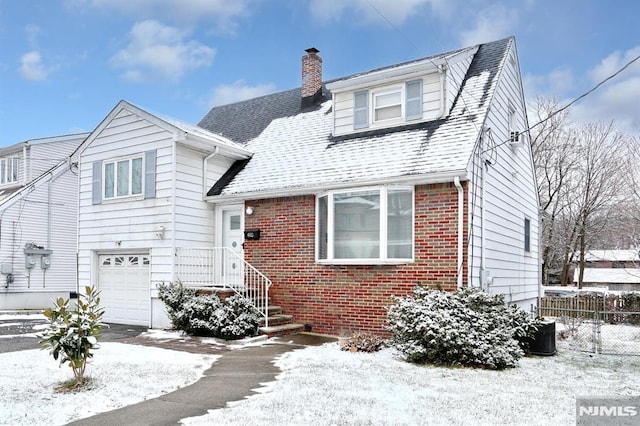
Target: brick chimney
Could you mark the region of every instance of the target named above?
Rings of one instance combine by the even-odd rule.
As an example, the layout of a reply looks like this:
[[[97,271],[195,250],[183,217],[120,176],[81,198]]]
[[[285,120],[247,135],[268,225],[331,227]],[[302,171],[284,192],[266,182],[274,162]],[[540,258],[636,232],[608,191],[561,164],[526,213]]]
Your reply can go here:
[[[302,57],[302,70],[301,105],[303,108],[313,106],[321,98],[322,92],[322,59],[318,56],[319,50],[314,47],[305,50],[308,54]]]

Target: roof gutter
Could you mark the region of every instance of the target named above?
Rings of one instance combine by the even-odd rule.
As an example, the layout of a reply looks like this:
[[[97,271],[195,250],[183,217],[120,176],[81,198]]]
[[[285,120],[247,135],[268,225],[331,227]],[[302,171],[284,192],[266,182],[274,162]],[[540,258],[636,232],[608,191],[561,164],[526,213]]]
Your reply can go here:
[[[393,185],[415,185],[439,183],[452,182],[457,178],[462,181],[467,179],[467,173],[466,169],[427,175],[404,176],[346,183],[342,182],[326,185],[320,185],[291,188],[282,188],[239,193],[235,194],[226,194],[205,197],[204,200],[212,203],[231,202],[272,198],[281,197],[288,197],[320,193],[332,190],[367,187],[368,186]]]

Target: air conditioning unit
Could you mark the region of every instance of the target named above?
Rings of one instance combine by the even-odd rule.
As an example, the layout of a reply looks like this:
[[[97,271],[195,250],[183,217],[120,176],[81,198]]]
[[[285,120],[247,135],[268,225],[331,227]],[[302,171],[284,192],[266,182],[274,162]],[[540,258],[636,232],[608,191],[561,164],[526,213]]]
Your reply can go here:
[[[510,131],[509,138],[509,145],[514,148],[518,148],[521,147],[524,141],[524,134],[519,131]]]

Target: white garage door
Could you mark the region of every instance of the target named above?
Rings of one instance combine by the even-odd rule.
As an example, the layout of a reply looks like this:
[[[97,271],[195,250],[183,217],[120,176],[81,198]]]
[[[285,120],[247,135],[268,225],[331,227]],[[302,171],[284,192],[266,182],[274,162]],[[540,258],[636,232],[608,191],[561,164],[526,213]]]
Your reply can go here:
[[[113,323],[149,326],[150,304],[150,287],[149,283],[150,275],[150,259],[148,255],[134,254],[125,255],[119,254],[112,255],[99,255],[99,270],[98,287],[101,292],[101,306],[105,308],[104,321]]]

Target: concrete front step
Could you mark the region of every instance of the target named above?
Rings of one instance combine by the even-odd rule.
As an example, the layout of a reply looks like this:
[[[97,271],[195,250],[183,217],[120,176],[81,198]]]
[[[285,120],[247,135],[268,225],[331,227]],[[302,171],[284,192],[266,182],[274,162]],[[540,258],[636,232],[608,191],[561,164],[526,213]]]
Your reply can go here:
[[[304,329],[304,325],[300,324],[284,324],[280,325],[265,327],[260,327],[259,332],[268,336],[271,337],[302,332]]]
[[[282,314],[278,314],[276,315],[269,315],[269,326],[273,326],[291,323],[293,320],[293,316],[291,315]],[[260,326],[264,326],[265,322],[265,320],[263,317],[260,321]]]

